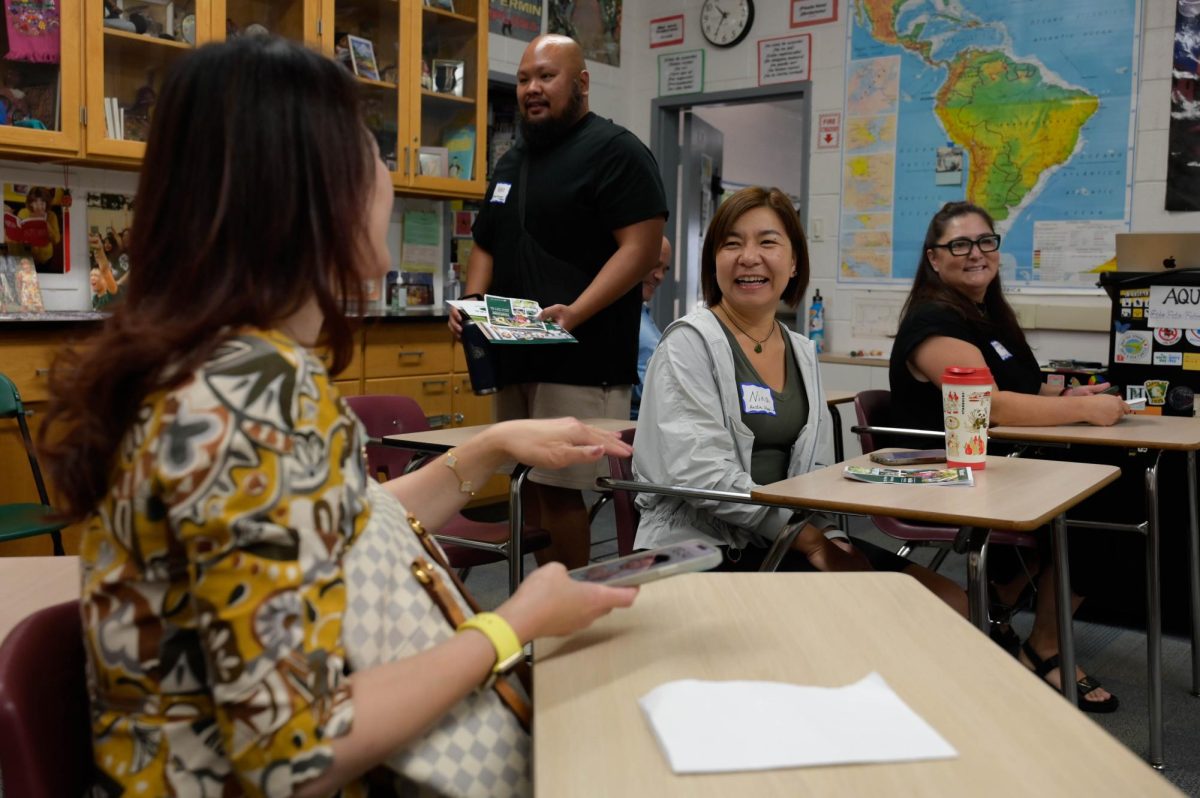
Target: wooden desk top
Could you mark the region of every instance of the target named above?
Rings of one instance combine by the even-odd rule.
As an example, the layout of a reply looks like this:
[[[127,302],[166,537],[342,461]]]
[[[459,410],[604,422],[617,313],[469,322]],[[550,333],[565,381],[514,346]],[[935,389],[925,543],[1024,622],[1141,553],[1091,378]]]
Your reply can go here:
[[[843,391],[827,390],[825,393],[826,404],[831,406],[851,402],[854,400],[858,392],[854,391]]]
[[[0,642],[6,637],[9,631],[27,616],[40,609],[74,599],[79,599],[81,588],[79,558],[74,556],[49,557],[0,557]]]
[[[1107,427],[1078,424],[1034,427],[1018,426],[998,426],[988,429],[989,436],[997,439],[1021,441],[1065,443],[1173,450],[1200,450],[1200,417],[1174,417],[1134,414],[1126,416],[1117,424]]]
[[[441,453],[466,442],[480,432],[494,425],[484,424],[462,427],[457,427],[410,433],[400,433],[386,436],[382,439],[390,445],[417,450]],[[637,422],[633,420],[604,418],[586,418],[581,421],[608,431],[618,432],[627,429],[636,427]]]
[[[578,636],[535,643],[535,789],[539,796],[801,796],[971,796],[1065,795],[1161,796],[1181,794],[1135,755],[909,577],[891,573],[692,574],[645,585],[632,609],[615,611]],[[636,701],[661,683],[681,678],[766,680],[835,687],[855,682],[872,671],[878,671],[902,699],[956,748],[960,757],[947,761],[821,767],[739,773],[677,776],[672,773]]]
[[[988,457],[986,469],[975,472],[976,487],[948,487],[864,483],[844,478],[842,469],[847,465],[874,467],[867,454],[839,464],[751,490],[752,498],[782,505],[836,512],[886,516],[961,526],[967,525],[1021,531],[1036,529],[1116,479],[1120,472],[1116,466],[1039,460],[1030,458]]]

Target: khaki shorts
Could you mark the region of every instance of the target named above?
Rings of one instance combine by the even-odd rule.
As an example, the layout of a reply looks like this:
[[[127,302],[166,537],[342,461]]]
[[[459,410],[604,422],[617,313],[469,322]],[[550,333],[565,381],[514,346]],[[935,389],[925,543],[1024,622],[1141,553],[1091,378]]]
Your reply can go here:
[[[525,383],[503,387],[496,395],[496,416],[498,421],[537,418],[556,418],[560,417],[629,419],[630,410],[631,386],[582,386],[552,383]],[[557,470],[534,469],[529,476],[530,481],[551,486],[595,491],[595,477],[610,475],[606,456],[596,462],[572,466]]]

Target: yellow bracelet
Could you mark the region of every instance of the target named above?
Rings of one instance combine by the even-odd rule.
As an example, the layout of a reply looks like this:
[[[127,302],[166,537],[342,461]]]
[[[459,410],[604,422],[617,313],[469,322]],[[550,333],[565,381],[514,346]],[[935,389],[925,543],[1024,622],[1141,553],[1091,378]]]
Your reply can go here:
[[[509,623],[500,615],[490,612],[481,612],[460,624],[455,631],[460,632],[469,629],[474,629],[488,638],[496,652],[496,661],[484,688],[490,687],[497,677],[511,670],[522,658],[524,651],[522,644]]]
[[[459,492],[466,493],[471,497],[475,497],[475,490],[472,482],[462,478],[457,469],[458,462],[455,453],[457,449],[453,448],[446,452],[446,458],[443,462],[446,467],[449,468],[459,482]]]

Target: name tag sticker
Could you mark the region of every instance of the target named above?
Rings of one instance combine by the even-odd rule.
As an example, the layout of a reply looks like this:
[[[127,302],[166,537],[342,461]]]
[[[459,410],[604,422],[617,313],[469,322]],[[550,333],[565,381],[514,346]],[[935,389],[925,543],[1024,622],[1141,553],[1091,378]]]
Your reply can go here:
[[[507,183],[497,183],[494,187],[490,202],[500,204],[504,204],[511,189],[511,184]]]
[[[748,383],[741,383],[740,387],[742,396],[743,411],[748,414],[763,414],[776,415],[774,403],[770,388],[765,386]]]
[[[992,340],[991,345],[995,351],[1000,357],[1002,361],[1005,361],[1012,358],[1013,356],[999,340]]]

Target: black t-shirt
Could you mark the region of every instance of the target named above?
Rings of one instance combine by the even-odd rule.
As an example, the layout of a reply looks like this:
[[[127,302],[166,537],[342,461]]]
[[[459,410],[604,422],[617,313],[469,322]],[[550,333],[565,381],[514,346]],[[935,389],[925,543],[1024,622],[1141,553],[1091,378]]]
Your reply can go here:
[[[537,300],[543,306],[573,302],[619,247],[612,231],[667,213],[665,193],[656,161],[648,149],[631,132],[590,112],[559,142],[547,149],[532,151],[519,143],[500,160],[473,229],[475,241],[493,256],[493,273],[489,293]],[[579,339],[579,344],[497,347],[504,383],[549,382],[583,385],[623,385],[637,382],[637,351],[642,290],[640,284],[571,332]],[[520,166],[528,158],[525,217],[525,230],[547,253],[567,263],[549,273],[532,274],[520,268],[521,222],[519,212]]]
[[[917,307],[902,321],[893,346],[889,368],[891,396],[891,425],[905,428],[942,430],[943,426],[941,389],[933,383],[918,381],[908,369],[907,362],[917,347],[930,337],[940,336],[958,339],[974,345],[980,350],[998,388],[1002,390],[1028,394],[1038,394],[1043,378],[1036,359],[1024,338],[1016,340],[1004,335],[981,315],[977,319],[967,320],[952,308],[936,303],[927,303]]]

